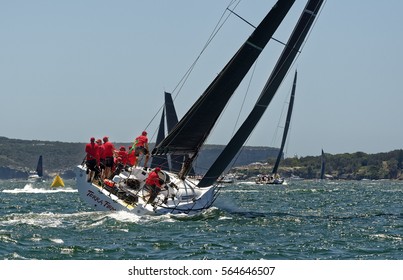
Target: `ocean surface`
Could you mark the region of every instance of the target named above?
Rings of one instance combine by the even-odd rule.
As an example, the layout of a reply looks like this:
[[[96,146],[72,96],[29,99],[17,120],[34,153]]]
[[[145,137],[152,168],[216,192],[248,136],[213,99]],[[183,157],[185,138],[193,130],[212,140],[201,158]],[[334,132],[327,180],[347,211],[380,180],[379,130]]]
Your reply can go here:
[[[95,212],[80,200],[74,181],[67,180],[65,188],[50,189],[51,182],[30,183],[21,181],[0,181],[0,259],[5,260],[24,260],[28,259],[45,260],[257,260],[261,259],[278,260],[403,260],[403,182],[387,181],[290,181],[287,186],[265,186],[248,183],[240,183],[223,186],[214,207],[201,214],[193,216],[179,215],[170,215],[154,217],[141,217],[125,212]]]

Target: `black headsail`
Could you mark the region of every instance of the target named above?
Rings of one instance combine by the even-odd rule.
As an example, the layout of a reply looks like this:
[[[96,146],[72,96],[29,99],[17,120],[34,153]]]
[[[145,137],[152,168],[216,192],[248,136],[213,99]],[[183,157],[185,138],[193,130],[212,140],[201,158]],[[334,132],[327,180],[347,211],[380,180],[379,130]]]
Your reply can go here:
[[[310,0],[305,7],[299,19],[297,24],[292,33],[264,88],[257,102],[249,115],[228,144],[198,184],[199,187],[206,187],[214,183],[228,165],[245,142],[261,118],[280,85],[283,79],[287,73],[311,27],[318,12],[324,0]]]
[[[168,133],[170,133],[175,127],[178,123],[178,119],[171,94],[167,92],[165,92],[165,103],[166,113],[167,123]],[[177,172],[181,169],[181,166],[184,160],[183,161],[184,157],[183,155],[171,155],[171,170]]]
[[[161,117],[159,128],[156,141],[157,146],[165,137],[165,119],[167,123],[167,128],[168,132],[172,130],[178,122],[178,119],[171,94],[167,92],[164,92],[164,98],[165,102]],[[176,171],[180,170],[181,165],[183,161],[183,156],[173,157],[169,161],[167,154],[161,155],[154,155],[152,161],[151,167],[153,168],[158,166],[159,167],[166,170],[176,170]]]
[[[284,129],[281,143],[279,152],[274,166],[272,172],[272,174],[276,174],[283,154],[283,152],[285,145],[290,124],[292,113],[295,96],[297,77],[297,71],[295,71],[294,79],[288,108],[285,125]]]
[[[284,18],[295,1],[296,0],[279,0],[266,16],[243,45],[227,64],[176,126],[158,146],[153,150],[152,154],[163,154],[167,153],[174,154],[190,154],[191,158],[187,162],[182,169],[180,176],[183,177],[189,172],[192,162],[196,157],[201,147],[210,133],[216,122],[232,95],[243,79]]]
[[[168,156],[166,155],[158,155],[152,157],[151,168],[159,167],[165,170],[169,170]],[[165,135],[165,105],[162,111],[162,112],[158,131],[156,141],[156,145],[157,145],[164,139]]]
[[[43,161],[42,156],[41,154],[38,160],[36,171],[39,177],[43,177]]]
[[[171,94],[167,92],[164,92],[165,102],[166,113],[167,125],[168,132],[172,131],[175,126],[176,126],[178,122],[178,118],[177,115]]]

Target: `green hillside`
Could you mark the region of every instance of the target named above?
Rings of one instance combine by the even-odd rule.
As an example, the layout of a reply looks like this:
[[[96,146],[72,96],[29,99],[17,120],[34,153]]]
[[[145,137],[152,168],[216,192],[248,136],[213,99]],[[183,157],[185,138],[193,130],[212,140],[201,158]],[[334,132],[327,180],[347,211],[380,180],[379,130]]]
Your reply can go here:
[[[85,143],[76,143],[11,139],[4,137],[0,137],[0,179],[19,178],[26,178],[29,171],[35,169],[39,156],[43,155],[43,164],[45,175],[52,176],[56,173],[61,173],[66,178],[74,177],[74,167],[82,162],[85,156]],[[335,179],[403,179],[403,150],[396,150],[387,153],[369,154],[359,152],[348,154],[326,154],[326,174]],[[230,165],[236,167],[236,171],[252,176],[262,173],[269,173],[279,149],[266,147],[245,147],[236,158],[235,162]],[[321,160],[319,156],[308,156],[297,158],[287,158],[281,162],[279,171],[281,175],[288,177],[292,174],[308,179],[319,178]],[[225,146],[219,145],[207,145],[200,153],[195,166],[196,173],[203,174]],[[129,143],[114,143],[115,147],[131,145]],[[265,163],[260,165],[249,165],[255,162]]]
[[[389,179],[403,180],[403,150],[395,150],[386,153],[368,154],[362,152],[338,154],[334,155],[325,153],[326,169],[327,178],[338,179],[357,180],[368,179],[372,180]],[[293,175],[308,179],[316,179],[320,177],[321,163],[321,156],[308,156],[297,158],[288,158],[282,161],[280,165],[279,172],[282,176],[289,177]],[[238,167],[235,170],[240,173],[247,173],[250,177],[261,173],[270,173],[275,159],[269,159],[267,164],[263,165],[257,165]]]

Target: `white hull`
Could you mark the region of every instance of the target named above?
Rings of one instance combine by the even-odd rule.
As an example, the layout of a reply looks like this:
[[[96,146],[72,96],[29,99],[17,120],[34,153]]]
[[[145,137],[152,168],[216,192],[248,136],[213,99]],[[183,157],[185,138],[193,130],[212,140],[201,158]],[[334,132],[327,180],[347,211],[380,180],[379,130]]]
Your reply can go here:
[[[262,180],[258,181],[260,180],[255,181],[255,184],[264,185],[287,185],[287,182],[285,180],[281,179],[276,179],[274,180],[270,180],[272,181],[268,180],[268,181]]]
[[[29,174],[28,181],[31,182],[38,182],[42,181],[42,178],[36,174],[31,174],[30,176]]]
[[[101,211],[126,211],[131,212],[137,215],[157,215],[170,213],[175,214],[183,213],[190,214],[197,213],[210,207],[216,198],[217,192],[217,186],[212,186],[205,188],[198,188],[193,181],[188,179],[184,180],[180,180],[175,174],[163,171],[169,176],[170,182],[166,184],[167,189],[161,191],[153,203],[147,203],[149,194],[144,187],[144,183],[150,169],[146,169],[138,167],[133,169],[130,173],[125,171],[114,177],[112,181],[116,184],[112,189],[105,185],[100,185],[93,183],[87,181],[86,167],[79,165],[77,168],[77,185],[79,194],[82,199],[96,210]],[[130,179],[137,184],[135,188],[128,186],[125,182]]]

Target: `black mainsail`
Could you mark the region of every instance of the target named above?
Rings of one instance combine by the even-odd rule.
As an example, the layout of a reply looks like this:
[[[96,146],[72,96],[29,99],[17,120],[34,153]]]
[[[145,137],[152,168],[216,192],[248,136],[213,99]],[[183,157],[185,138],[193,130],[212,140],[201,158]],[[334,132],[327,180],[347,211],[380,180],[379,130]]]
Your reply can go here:
[[[184,178],[191,168],[191,164],[196,157],[201,147],[207,138],[230,98],[262,51],[273,35],[295,1],[296,0],[278,0],[277,2],[247,40],[208,87],[205,91],[175,127],[153,151],[152,155],[163,154],[190,154],[191,156],[182,169],[180,177]]]
[[[295,96],[297,77],[297,71],[295,71],[295,72],[292,89],[289,103],[288,108],[285,125],[282,138],[280,149],[274,166],[272,172],[272,174],[277,174],[277,173],[281,159],[283,156],[283,152],[285,145],[287,137],[290,124]]]
[[[206,187],[214,183],[224,171],[250,135],[264,113],[288,71],[298,53],[301,46],[306,37],[324,0],[310,0],[306,5],[300,17],[296,26],[293,31],[262,92],[257,102],[249,115],[222,152],[198,184],[199,187]]]

